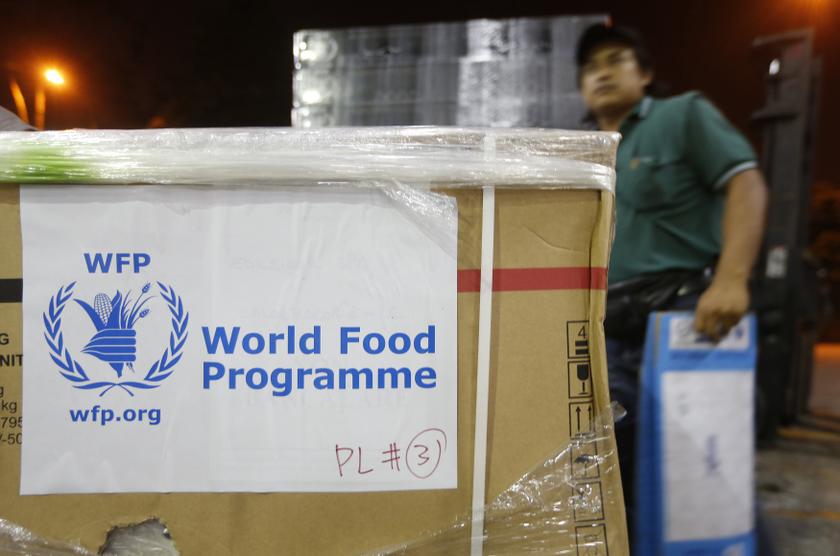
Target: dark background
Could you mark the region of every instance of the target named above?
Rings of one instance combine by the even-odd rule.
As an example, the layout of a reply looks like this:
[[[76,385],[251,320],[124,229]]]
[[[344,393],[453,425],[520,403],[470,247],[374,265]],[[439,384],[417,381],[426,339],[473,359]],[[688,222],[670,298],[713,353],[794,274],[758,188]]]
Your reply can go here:
[[[44,68],[52,63],[66,72],[68,86],[48,92],[46,128],[55,129],[74,127],[107,128],[247,126],[287,126],[290,122],[293,32],[302,29],[450,21],[471,19],[609,13],[617,24],[636,27],[646,36],[655,58],[658,78],[674,94],[693,89],[703,90],[759,148],[758,135],[750,124],[750,114],[762,105],[765,67],[760,67],[750,48],[754,38],[809,27],[815,31],[815,49],[823,64],[820,122],[817,137],[810,239],[811,250],[825,270],[825,283],[835,308],[840,311],[840,51],[840,0],[650,0],[537,2],[526,0],[502,4],[445,2],[391,2],[385,5],[350,2],[300,2],[229,0],[180,1],[0,0],[0,106],[15,108],[7,83],[12,76],[21,83],[32,116],[35,84]],[[840,319],[835,315],[822,333],[822,338],[840,342]]]
[[[312,2],[302,5],[296,3],[207,0],[200,2],[41,0],[9,2],[0,2],[0,105],[14,109],[7,81],[13,73],[21,83],[31,112],[35,70],[51,62],[65,70],[69,81],[65,90],[48,92],[47,127],[53,129],[72,127],[123,128],[146,127],[153,122],[177,127],[216,126],[288,125],[291,100],[291,36],[298,29],[491,18],[610,12],[618,24],[635,26],[647,37],[656,59],[658,73],[674,93],[700,88],[756,143],[757,136],[750,129],[749,116],[762,102],[761,71],[749,54],[754,37],[805,27],[816,29],[817,51],[825,63],[815,180],[840,185],[840,140],[835,128],[840,121],[840,108],[835,100],[840,96],[840,0],[693,0],[597,2],[538,2],[523,0],[509,4],[393,2],[386,8],[354,2]]]

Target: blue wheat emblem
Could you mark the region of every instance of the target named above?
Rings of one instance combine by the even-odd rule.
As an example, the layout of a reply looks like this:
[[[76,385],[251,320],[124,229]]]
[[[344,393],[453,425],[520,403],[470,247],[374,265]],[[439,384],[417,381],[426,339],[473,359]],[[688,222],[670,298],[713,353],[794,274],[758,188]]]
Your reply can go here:
[[[153,363],[143,375],[124,381],[120,380],[126,367],[133,372],[137,353],[136,323],[151,313],[146,304],[155,297],[149,293],[152,284],[145,284],[136,300],[131,298],[131,290],[125,294],[117,291],[112,298],[102,292],[94,296],[93,305],[78,299],[73,299],[74,282],[60,288],[50,300],[48,310],[43,313],[44,335],[53,362],[59,367],[61,376],[73,383],[74,387],[85,390],[100,390],[100,397],[114,388],[122,389],[133,397],[135,389],[146,390],[156,388],[174,372],[174,368],[181,359],[188,334],[189,313],[185,310],[182,299],[171,286],[157,282],[158,293],[169,311],[171,327],[168,344],[164,348],[161,357]],[[65,343],[62,328],[62,316],[65,306],[71,299],[77,302],[88,316],[96,331],[82,351],[108,364],[117,373],[117,382],[92,379],[79,362],[74,359]]]
[[[100,293],[95,296],[93,306],[79,299],[75,300],[86,312],[97,331],[82,351],[108,363],[116,371],[117,377],[121,377],[125,365],[133,371],[133,364],[136,359],[136,332],[134,328],[137,321],[149,315],[149,309],[144,307],[153,296],[147,295],[151,285],[147,283],[141,290],[141,295],[132,303],[129,292],[124,296],[118,290],[110,300],[106,294]]]

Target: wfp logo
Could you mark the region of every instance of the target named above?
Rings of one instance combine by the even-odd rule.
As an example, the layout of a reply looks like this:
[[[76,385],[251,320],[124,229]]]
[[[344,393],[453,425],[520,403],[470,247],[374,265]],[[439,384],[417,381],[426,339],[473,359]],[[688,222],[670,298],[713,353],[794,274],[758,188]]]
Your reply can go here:
[[[159,387],[174,371],[182,356],[188,333],[189,313],[185,310],[182,299],[171,286],[158,281],[153,289],[151,282],[145,283],[136,295],[131,290],[117,291],[110,296],[106,293],[97,293],[90,302],[74,296],[75,281],[60,288],[50,300],[47,310],[43,313],[44,335],[51,359],[58,367],[60,374],[77,389],[99,391],[100,397],[115,388],[122,389],[133,397],[136,390],[147,390]],[[137,329],[143,327],[145,319],[157,310],[168,311],[171,325],[168,343],[163,348],[162,354],[146,369],[137,369],[139,351],[149,352],[151,348],[138,341]],[[83,363],[74,357],[66,343],[62,323],[71,311],[75,317],[84,314],[88,318],[78,321],[92,327],[92,335],[80,352],[93,358]],[[155,308],[155,299],[159,296],[165,307]],[[95,369],[91,365],[99,362],[100,369]]]
[[[79,299],[75,300],[88,315],[97,332],[82,351],[108,363],[120,379],[125,365],[133,371],[133,364],[136,359],[136,332],[134,328],[137,321],[147,316],[150,310],[142,307],[152,298],[147,295],[151,286],[148,282],[141,290],[141,295],[132,305],[129,293],[124,297],[118,290],[111,300],[105,293],[100,293],[95,296],[93,306]]]

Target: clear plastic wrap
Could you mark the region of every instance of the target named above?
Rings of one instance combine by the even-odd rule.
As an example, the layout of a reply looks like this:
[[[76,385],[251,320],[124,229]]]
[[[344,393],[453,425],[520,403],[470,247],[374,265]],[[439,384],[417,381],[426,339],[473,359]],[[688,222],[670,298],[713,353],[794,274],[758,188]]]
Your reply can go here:
[[[195,184],[238,185],[299,183],[304,180],[325,183],[440,185],[451,187],[479,187],[484,186],[544,188],[599,188],[612,190],[614,182],[614,156],[618,134],[545,130],[508,130],[426,127],[344,128],[331,130],[259,129],[190,129],[110,131],[0,132],[0,183],[155,184]]]
[[[355,125],[400,125],[423,124],[473,126],[579,128],[586,109],[578,93],[573,54],[574,46],[585,26],[606,20],[604,15],[493,20],[482,19],[465,22],[299,31],[294,37],[294,59],[295,63],[293,125],[304,128]]]
[[[614,420],[622,419],[626,413],[619,405],[613,404],[612,409],[596,419],[591,433],[571,439],[568,444],[528,472],[484,507],[484,533],[477,539],[472,532],[473,524],[469,516],[457,520],[448,528],[397,546],[383,548],[366,556],[380,556],[402,554],[432,555],[469,554],[471,547],[480,546],[485,556],[502,556],[514,554],[548,554],[562,556],[598,555],[609,554],[606,525],[593,523],[589,526],[573,519],[577,515],[602,513],[603,500],[616,494],[608,489],[603,492],[584,479],[594,472],[601,476],[618,476],[613,450],[604,448],[612,445],[611,438]],[[564,545],[561,540],[573,539],[572,543]]]
[[[613,411],[597,419],[591,434],[575,438],[531,470],[484,507],[484,533],[480,539],[484,555],[489,556],[517,554],[547,554],[567,556],[608,554],[605,525],[582,526],[572,518],[576,513],[598,513],[603,499],[615,493],[609,492],[595,492],[588,483],[579,479],[596,470],[602,476],[618,476],[618,468],[612,465],[613,452],[603,448],[611,445],[613,419],[622,419],[625,410],[613,403]],[[130,556],[144,554],[158,554],[162,556],[177,554],[167,530],[157,521],[153,520],[133,526],[111,530],[102,553],[113,556]],[[384,547],[364,556],[380,556],[401,554],[440,555],[469,553],[473,540],[471,518],[467,516],[455,520],[450,527],[396,546]],[[40,538],[27,529],[0,519],[0,554],[41,556],[88,555],[94,554],[78,545]],[[557,540],[574,538],[574,544],[562,547]]]
[[[65,542],[45,539],[36,535],[28,529],[4,519],[0,519],[0,554],[6,555],[37,556],[92,556],[95,554],[80,546]]]

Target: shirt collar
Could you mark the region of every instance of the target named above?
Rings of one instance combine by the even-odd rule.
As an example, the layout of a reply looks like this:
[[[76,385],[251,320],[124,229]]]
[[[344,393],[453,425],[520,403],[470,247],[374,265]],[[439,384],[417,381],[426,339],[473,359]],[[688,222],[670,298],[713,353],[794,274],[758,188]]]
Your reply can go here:
[[[629,121],[634,118],[637,119],[644,119],[649,113],[653,103],[653,98],[649,96],[644,96],[637,104],[622,124],[622,127]],[[582,121],[584,129],[598,130],[597,125],[594,115],[590,112],[587,112]]]
[[[652,97],[648,96],[644,96],[638,104],[634,108],[629,117],[635,117],[639,119],[644,119],[649,114],[653,101]]]
[[[645,118],[649,115],[653,101],[652,97],[645,96],[637,104],[621,125],[620,127],[620,131],[623,135],[627,134],[634,123]]]

